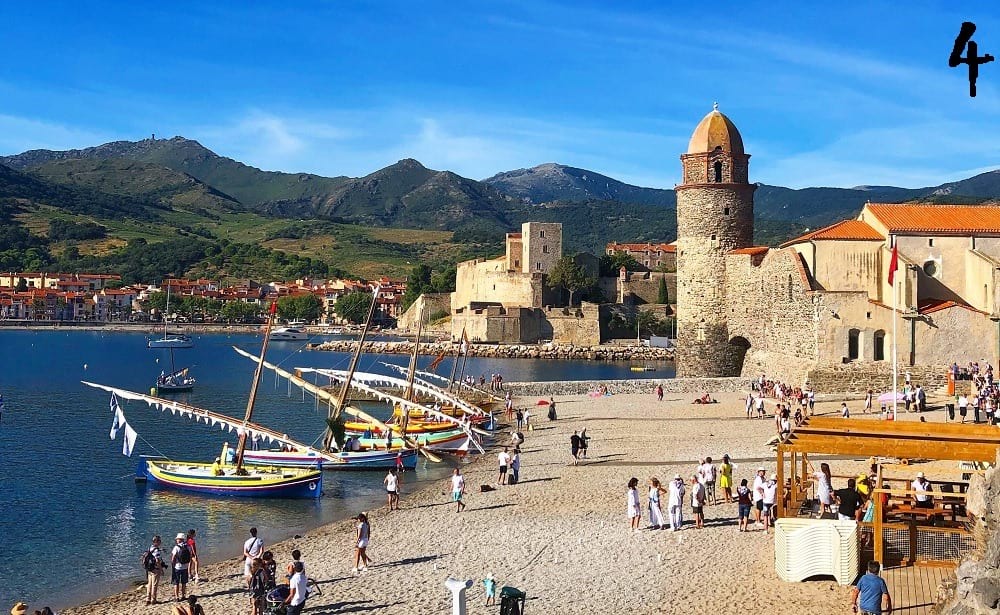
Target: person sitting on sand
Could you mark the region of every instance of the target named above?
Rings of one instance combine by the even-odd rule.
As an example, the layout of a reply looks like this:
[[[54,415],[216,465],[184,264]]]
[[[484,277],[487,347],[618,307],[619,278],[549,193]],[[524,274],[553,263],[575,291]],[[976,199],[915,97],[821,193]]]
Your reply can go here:
[[[197,603],[198,597],[194,594],[187,596],[186,603],[177,604],[173,605],[172,611],[172,615],[204,615],[205,613],[201,605]]]
[[[710,404],[717,403],[717,400],[714,400],[709,393],[705,393],[704,395],[699,398],[695,399],[692,403],[697,404]]]

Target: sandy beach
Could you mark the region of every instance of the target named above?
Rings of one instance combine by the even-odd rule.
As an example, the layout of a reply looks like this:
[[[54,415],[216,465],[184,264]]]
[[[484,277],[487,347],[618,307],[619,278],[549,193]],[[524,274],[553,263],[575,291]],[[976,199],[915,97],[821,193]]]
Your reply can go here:
[[[718,461],[727,452],[735,462],[734,479],[751,478],[758,465],[774,471],[774,456],[764,442],[774,433],[773,419],[746,420],[741,395],[719,395],[720,404],[692,406],[690,397],[669,396],[661,403],[651,394],[592,398],[581,396],[558,398],[559,421],[545,422],[543,407],[535,413],[535,398],[518,401],[532,410],[534,429],[525,435],[520,483],[481,494],[479,486],[495,484],[496,452],[475,459],[465,467],[468,509],[456,515],[446,481],[416,493],[407,492],[404,480],[401,510],[389,512],[385,507],[369,512],[372,527],[371,568],[359,577],[351,574],[353,530],[349,520],[320,528],[294,542],[323,593],[308,600],[306,613],[356,613],[442,614],[450,612],[450,595],[443,583],[448,576],[476,581],[469,593],[469,613],[497,613],[500,607],[484,607],[483,577],[492,572],[501,585],[512,585],[528,593],[528,614],[615,613],[808,613],[815,615],[849,612],[849,589],[830,581],[783,583],[774,573],[772,535],[763,531],[737,532],[735,504],[706,506],[706,528],[694,530],[687,497],[683,531],[630,530],[625,514],[625,484],[631,476],[639,478],[643,507],[646,503],[646,483],[652,475],[668,481],[677,472],[689,480],[699,459],[707,455]],[[200,596],[207,614],[249,612],[240,574],[241,564],[235,559],[203,568],[205,580],[188,588]],[[170,613],[170,604],[145,607],[141,588],[63,612],[69,614],[126,613]],[[591,440],[587,459],[573,467],[569,449],[570,434],[585,427]],[[268,546],[283,569],[293,545],[291,541]],[[865,460],[831,462],[835,474],[862,469]],[[817,413],[837,414],[840,398],[816,404]],[[161,588],[161,600],[171,595],[168,574]],[[861,417],[861,402],[852,401],[852,412]],[[929,420],[942,420],[938,411]],[[241,546],[233,545],[234,559]],[[644,509],[642,528],[648,526]]]

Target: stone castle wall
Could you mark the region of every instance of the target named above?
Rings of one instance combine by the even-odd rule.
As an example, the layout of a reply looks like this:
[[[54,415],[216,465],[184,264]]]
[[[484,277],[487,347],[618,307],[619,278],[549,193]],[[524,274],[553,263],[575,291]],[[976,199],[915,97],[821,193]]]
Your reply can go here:
[[[645,379],[581,381],[523,382],[504,382],[504,388],[510,390],[514,396],[535,396],[582,395],[606,386],[611,394],[653,394],[657,385],[662,385],[665,394],[688,394],[694,396],[699,396],[707,392],[713,394],[721,393],[742,392],[750,390],[751,380],[743,378],[669,378],[665,379]]]
[[[880,361],[876,362],[854,362],[846,364],[821,364],[808,371],[807,380],[818,392],[829,392],[863,394],[870,388],[878,394],[892,390],[892,367],[890,362]],[[909,366],[900,364],[898,368],[898,385],[901,389],[908,373],[913,384],[919,384],[930,393],[944,393],[947,388],[947,366],[943,364],[939,366],[929,366],[925,365]]]
[[[522,261],[522,271],[534,273],[549,273],[562,256],[562,225],[557,223],[527,222],[522,225],[523,256]]]
[[[580,307],[564,308],[546,308],[539,313],[540,321],[539,325],[542,339],[549,339],[555,344],[567,344],[577,346],[592,346],[600,344],[601,340],[598,304],[583,303]],[[551,334],[546,336],[546,332]]]
[[[396,328],[404,330],[409,330],[416,331],[417,327],[417,318],[422,307],[426,326],[428,320],[433,313],[442,311],[450,313],[451,302],[450,293],[422,293],[406,311],[397,318]]]

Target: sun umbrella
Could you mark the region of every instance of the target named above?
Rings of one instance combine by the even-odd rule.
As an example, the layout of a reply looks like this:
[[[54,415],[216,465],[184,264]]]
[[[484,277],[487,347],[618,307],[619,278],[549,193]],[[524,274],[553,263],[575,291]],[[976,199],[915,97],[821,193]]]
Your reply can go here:
[[[893,392],[888,392],[879,396],[878,401],[881,402],[893,402]],[[899,402],[905,402],[905,395],[902,393],[895,393],[896,401]]]
[[[536,405],[540,406],[544,406],[549,405],[549,401],[542,399],[544,400],[538,400],[537,404]]]

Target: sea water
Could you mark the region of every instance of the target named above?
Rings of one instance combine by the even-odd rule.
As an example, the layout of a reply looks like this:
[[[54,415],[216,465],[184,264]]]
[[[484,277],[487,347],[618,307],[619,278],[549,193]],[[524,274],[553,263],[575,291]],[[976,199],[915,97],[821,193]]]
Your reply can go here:
[[[209,461],[218,455],[224,441],[235,446],[235,434],[150,408],[146,403],[120,400],[126,418],[139,435],[132,458],[123,456],[121,435],[111,441],[110,393],[82,386],[84,380],[147,393],[161,371],[170,372],[170,351],[146,348],[146,336],[133,332],[48,331],[0,331],[0,388],[5,404],[0,426],[0,611],[19,600],[34,608],[67,606],[127,588],[144,577],[138,560],[155,533],[169,546],[176,533],[196,528],[201,561],[217,561],[238,556],[250,526],[256,526],[267,545],[385,503],[381,472],[325,473],[323,498],[316,500],[257,500],[198,496],[136,487],[133,478],[140,454]],[[189,367],[197,380],[195,391],[175,397],[180,401],[235,417],[243,417],[255,363],[234,353],[232,345],[258,355],[261,341],[260,335],[195,335],[195,348],[174,350],[176,368]],[[544,380],[595,380],[672,376],[668,364],[656,372],[631,373],[627,363],[470,358],[465,371],[470,375],[501,373],[507,381]],[[253,420],[310,444],[322,436],[326,407],[266,372],[259,390]],[[291,371],[295,367],[347,368],[349,354],[307,351],[304,342],[271,342],[267,359]],[[455,459],[436,465],[421,459],[416,472],[405,480],[407,491],[434,481],[446,482]],[[401,355],[364,355],[358,369],[399,375],[379,364],[382,360],[406,366],[409,357]],[[385,404],[363,403],[366,410],[384,417],[391,411]],[[447,358],[437,372],[448,376],[452,366]],[[433,359],[421,356],[420,369]]]

